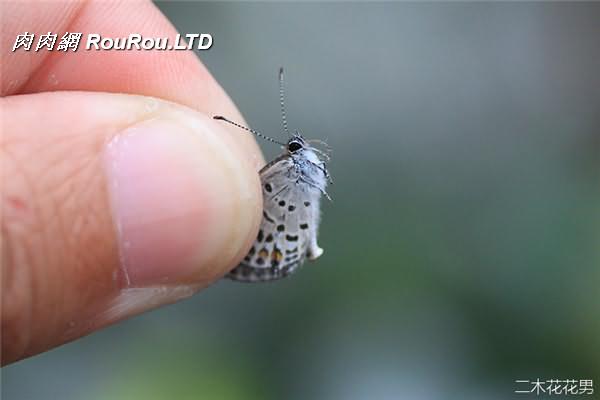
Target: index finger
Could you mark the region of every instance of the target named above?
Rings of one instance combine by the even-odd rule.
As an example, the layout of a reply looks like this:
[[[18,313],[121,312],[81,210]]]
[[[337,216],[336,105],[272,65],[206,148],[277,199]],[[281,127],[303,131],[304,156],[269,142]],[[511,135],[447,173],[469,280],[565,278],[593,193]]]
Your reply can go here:
[[[210,115],[225,114],[244,122],[232,101],[192,51],[134,50],[85,50],[80,43],[79,51],[11,51],[17,35],[25,32],[34,33],[36,38],[49,32],[58,34],[57,42],[65,32],[82,33],[83,41],[90,32],[111,38],[126,37],[135,32],[143,37],[175,39],[177,31],[159,10],[150,2],[73,2],[3,3],[2,32],[1,38],[2,56],[1,96],[49,91],[71,90],[97,91],[136,94],[155,97],[185,105]],[[237,135],[245,143],[254,165],[258,167],[262,162],[262,157],[253,139],[235,130],[231,135]]]

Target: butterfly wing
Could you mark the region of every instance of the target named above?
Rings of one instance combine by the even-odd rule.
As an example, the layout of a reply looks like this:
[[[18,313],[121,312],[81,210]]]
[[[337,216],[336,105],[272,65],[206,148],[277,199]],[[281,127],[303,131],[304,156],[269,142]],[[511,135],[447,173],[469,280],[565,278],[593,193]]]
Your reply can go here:
[[[293,161],[289,155],[282,155],[261,169],[260,174],[263,196],[263,217],[257,238],[244,260],[226,276],[231,279],[248,282],[258,282],[274,280],[284,278],[296,270],[307,258],[314,259],[321,255],[322,251],[317,245],[316,240],[317,227],[319,219],[319,206],[320,194],[300,180]]]

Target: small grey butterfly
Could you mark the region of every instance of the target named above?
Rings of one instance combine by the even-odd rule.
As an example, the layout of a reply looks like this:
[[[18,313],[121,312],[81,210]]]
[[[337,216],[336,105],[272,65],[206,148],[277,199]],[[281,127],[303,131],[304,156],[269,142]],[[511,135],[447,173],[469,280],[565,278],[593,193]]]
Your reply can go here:
[[[287,143],[281,143],[256,131],[219,116],[214,116],[213,119],[222,120],[252,133],[257,136],[278,144],[285,149],[284,153],[263,167],[259,172],[263,195],[263,216],[257,238],[246,256],[241,263],[226,275],[229,279],[246,282],[260,282],[276,280],[286,277],[295,271],[304,263],[305,259],[314,260],[321,256],[324,250],[317,245],[317,236],[320,219],[320,199],[322,195],[330,199],[325,190],[327,185],[331,180],[324,162],[329,160],[328,154],[310,145],[311,141],[307,140],[297,132],[289,134],[285,112],[283,82],[283,67],[279,72],[280,105],[284,130],[289,137]]]

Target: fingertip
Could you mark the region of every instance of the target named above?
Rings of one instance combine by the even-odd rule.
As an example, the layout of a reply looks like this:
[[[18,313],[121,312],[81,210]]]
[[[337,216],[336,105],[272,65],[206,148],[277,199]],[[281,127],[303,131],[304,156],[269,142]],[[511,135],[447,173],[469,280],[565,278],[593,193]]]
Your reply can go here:
[[[208,284],[223,275],[238,262],[256,233],[261,199],[257,172],[253,170],[239,146],[220,127],[205,116],[176,109],[171,109],[162,115],[130,127],[116,135],[106,148],[106,164],[110,197],[120,253],[125,286],[142,287],[167,284],[173,285]]]

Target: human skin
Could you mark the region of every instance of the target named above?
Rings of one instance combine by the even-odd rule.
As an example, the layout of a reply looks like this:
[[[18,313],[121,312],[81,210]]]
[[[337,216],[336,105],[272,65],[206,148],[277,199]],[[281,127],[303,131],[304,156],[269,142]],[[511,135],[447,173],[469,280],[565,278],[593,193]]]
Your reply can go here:
[[[1,95],[0,102],[1,133],[0,140],[2,226],[1,309],[2,337],[1,360],[3,365],[47,350],[144,311],[186,298],[223,276],[245,255],[257,232],[262,207],[257,169],[265,162],[253,138],[211,119],[211,115],[220,114],[244,121],[230,99],[192,51],[45,51],[11,51],[17,35],[27,31],[35,34],[72,32],[99,33],[107,37],[123,37],[135,32],[148,37],[175,37],[176,30],[152,3],[5,2],[0,4]]]

